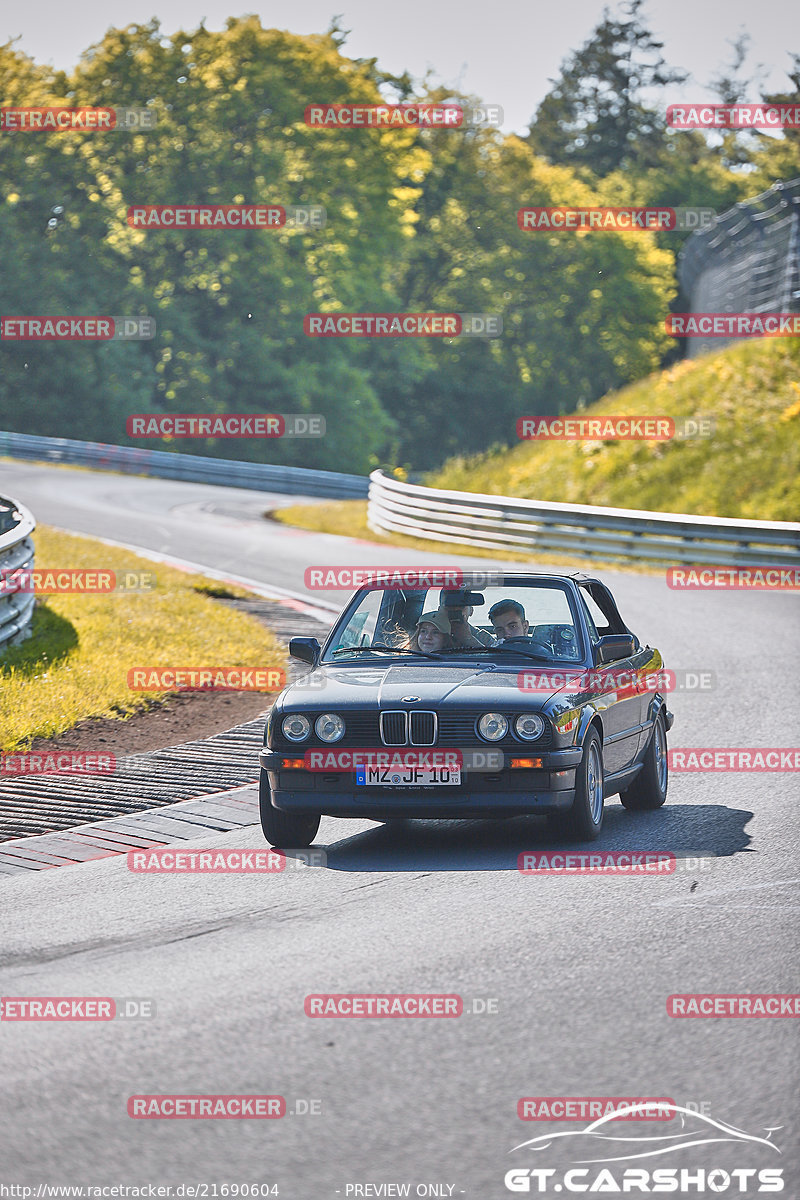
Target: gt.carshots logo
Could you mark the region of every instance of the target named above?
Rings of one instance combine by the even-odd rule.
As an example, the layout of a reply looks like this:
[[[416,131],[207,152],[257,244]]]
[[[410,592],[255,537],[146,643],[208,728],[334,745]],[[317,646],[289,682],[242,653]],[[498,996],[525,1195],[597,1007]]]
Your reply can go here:
[[[412,588],[436,588],[455,589],[463,587],[476,588],[502,585],[503,572],[488,572],[465,571],[454,567],[384,566],[366,568],[354,565],[337,566],[313,566],[306,569],[304,575],[304,584],[307,589],[351,590],[363,587],[377,587],[389,590]]]
[[[476,313],[441,313],[427,312],[405,313],[318,313],[306,314],[303,323],[304,333],[310,337],[438,337],[473,336],[493,338],[501,335],[503,330],[502,319],[498,314]]]
[[[133,667],[128,672],[128,688],[135,691],[187,691],[191,690],[234,691],[246,690],[269,692],[282,689],[287,682],[284,670],[235,667],[184,668],[174,667],[161,668]]]
[[[150,438],[184,438],[207,437],[217,438],[274,437],[324,437],[326,430],[326,419],[320,414],[183,414],[133,414],[126,419],[126,434],[131,437]]]
[[[774,566],[754,566],[750,567],[732,566],[699,567],[672,567],[667,569],[666,580],[668,587],[678,590],[795,590],[800,589],[800,568],[789,568]]]
[[[10,315],[0,316],[0,341],[95,341],[102,340],[135,341],[152,339],[156,332],[156,321],[150,316],[120,316]]]
[[[670,313],[665,320],[665,332],[673,337],[800,337],[800,314],[784,313],[729,313],[711,312],[707,313]]]
[[[758,747],[754,748],[702,747],[668,749],[668,767],[673,772],[748,772],[752,771],[765,772],[800,771],[800,748],[778,748]]]
[[[783,1168],[716,1166],[686,1168],[677,1157],[685,1147],[725,1145],[727,1157],[734,1143],[751,1163],[755,1148],[771,1156],[782,1153],[770,1136],[783,1126],[773,1126],[764,1137],[745,1132],[741,1127],[712,1117],[694,1107],[678,1105],[668,1100],[656,1101],[659,1113],[680,1118],[680,1129],[674,1132],[642,1133],[612,1128],[620,1120],[657,1119],[642,1115],[643,1101],[634,1100],[627,1108],[613,1108],[581,1129],[549,1132],[530,1139],[512,1148],[512,1155],[524,1150],[540,1163],[543,1151],[558,1149],[572,1154],[571,1161],[582,1165],[569,1168],[516,1166],[504,1173],[504,1186],[513,1193],[576,1193],[657,1194],[669,1192],[685,1195],[767,1193],[784,1191]],[[646,1166],[620,1166],[621,1161],[647,1159]],[[652,1159],[669,1155],[670,1166],[653,1165]]]

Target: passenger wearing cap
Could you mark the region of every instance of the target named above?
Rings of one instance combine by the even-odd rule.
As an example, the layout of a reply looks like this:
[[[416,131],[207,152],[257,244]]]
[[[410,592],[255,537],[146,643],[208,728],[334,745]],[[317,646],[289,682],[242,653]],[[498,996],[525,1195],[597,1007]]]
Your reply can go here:
[[[527,635],[529,631],[529,622],[526,620],[524,606],[511,598],[498,601],[489,609],[489,617],[492,622],[498,641]]]
[[[450,623],[445,610],[434,610],[421,614],[409,643],[409,648],[427,653],[436,653],[444,649],[453,649],[453,642],[450,632]]]

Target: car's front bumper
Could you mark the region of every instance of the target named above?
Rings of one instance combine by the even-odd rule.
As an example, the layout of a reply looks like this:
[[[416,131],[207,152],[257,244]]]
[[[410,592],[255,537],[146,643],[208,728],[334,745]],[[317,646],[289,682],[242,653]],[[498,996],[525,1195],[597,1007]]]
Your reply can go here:
[[[289,754],[262,749],[259,755],[260,765],[267,775],[272,803],[277,808],[287,812],[336,816],[363,816],[379,819],[395,817],[438,817],[507,816],[553,812],[570,808],[573,802],[576,770],[581,758],[580,748],[542,754],[543,769],[507,768],[499,772],[463,771],[461,784],[456,786],[402,787],[356,787],[354,771],[321,772],[282,768],[282,760]]]

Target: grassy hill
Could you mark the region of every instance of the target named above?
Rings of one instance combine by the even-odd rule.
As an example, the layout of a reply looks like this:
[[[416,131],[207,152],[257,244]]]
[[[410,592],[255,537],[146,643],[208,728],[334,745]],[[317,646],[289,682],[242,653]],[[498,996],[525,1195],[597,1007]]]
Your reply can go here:
[[[604,397],[580,415],[655,415],[672,417],[679,426],[685,418],[714,418],[714,435],[661,442],[523,442],[511,449],[491,451],[474,457],[454,459],[424,480],[429,486],[566,503],[578,503],[728,517],[796,521],[800,515],[800,341],[778,338],[744,342],[657,373]]]

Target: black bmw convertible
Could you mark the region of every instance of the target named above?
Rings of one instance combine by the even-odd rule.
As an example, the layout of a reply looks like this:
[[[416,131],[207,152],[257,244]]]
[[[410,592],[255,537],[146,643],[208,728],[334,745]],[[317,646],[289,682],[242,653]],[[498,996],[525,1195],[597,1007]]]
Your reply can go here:
[[[668,782],[667,735],[674,718],[667,708],[664,666],[658,650],[643,645],[623,622],[611,593],[601,581],[581,575],[500,572],[484,587],[481,576],[464,576],[444,587],[366,585],[353,594],[322,647],[315,638],[292,638],[289,653],[310,665],[310,672],[279,694],[268,717],[260,760],[260,816],[265,839],[279,848],[311,845],[323,815],[387,821],[396,818],[478,818],[542,814],[561,832],[583,842],[595,839],[602,829],[605,799],[618,793],[626,810],[656,809],[665,803]]]

